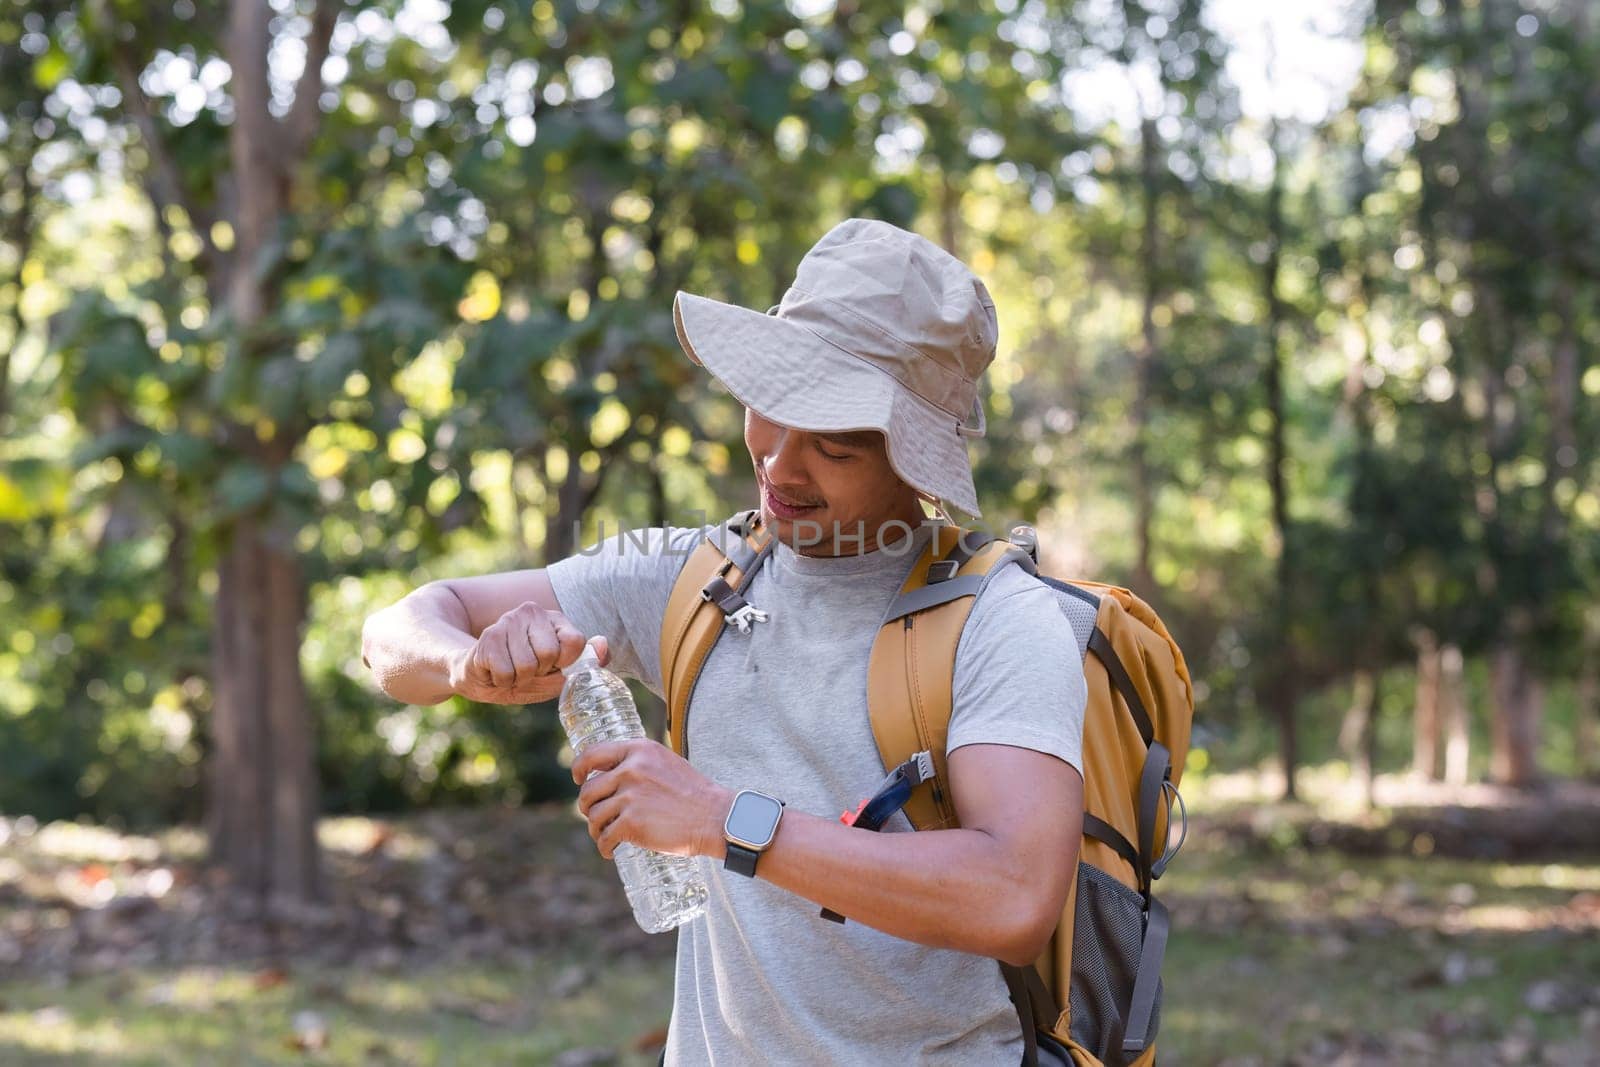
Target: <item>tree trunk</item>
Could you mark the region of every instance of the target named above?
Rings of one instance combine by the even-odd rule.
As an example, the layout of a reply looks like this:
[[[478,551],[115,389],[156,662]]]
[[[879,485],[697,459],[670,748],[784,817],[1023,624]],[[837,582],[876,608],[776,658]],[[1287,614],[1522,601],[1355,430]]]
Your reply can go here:
[[[1445,782],[1453,786],[1467,785],[1469,774],[1470,744],[1469,718],[1464,687],[1464,661],[1460,648],[1451,642],[1441,648],[1439,656],[1440,707],[1445,733]]]
[[[1523,647],[1521,627],[1513,626],[1492,648],[1490,667],[1492,699],[1491,738],[1491,778],[1501,784],[1523,788],[1535,785],[1539,782],[1538,743],[1543,706],[1543,687],[1532,671]]]
[[[571,555],[578,548],[579,530],[588,497],[584,490],[582,473],[579,467],[577,454],[569,456],[569,470],[556,488],[556,507],[547,522],[544,549],[545,566]]]
[[[1147,118],[1141,123],[1140,177],[1143,214],[1140,273],[1144,283],[1140,341],[1134,353],[1133,445],[1132,450],[1135,520],[1135,557],[1131,585],[1141,596],[1150,597],[1156,590],[1151,564],[1154,486],[1148,453],[1151,383],[1157,359],[1155,309],[1159,296],[1159,227],[1160,189],[1156,172],[1159,138],[1154,119]]]
[[[1562,479],[1571,477],[1578,469],[1579,452],[1575,424],[1575,404],[1580,392],[1580,347],[1574,290],[1570,279],[1564,279],[1557,287],[1553,297],[1560,326],[1552,348],[1552,372],[1546,384],[1546,404],[1550,420],[1544,459],[1545,467],[1541,490],[1542,497],[1540,531],[1546,552],[1558,553],[1566,536],[1566,519],[1557,500],[1556,487]]]
[[[291,546],[278,544],[251,519],[239,521],[219,566],[219,586],[213,623],[214,713],[208,825],[212,855],[231,875],[234,887],[263,909],[315,899],[320,893],[315,827],[318,791],[314,770],[314,729],[300,671],[299,650],[306,609],[303,575]]]
[[[219,564],[211,662],[215,698],[211,721],[213,747],[207,820],[212,858],[228,872],[234,888],[263,909],[309,901],[321,895],[315,821],[318,811],[314,727],[299,664],[300,639],[307,612],[305,580],[289,537],[263,527],[261,515],[239,517],[228,534]],[[269,5],[261,0],[232,0],[227,44],[236,117],[229,131],[232,179],[237,193],[234,260],[242,267],[208,276],[214,292],[224,292],[234,333],[227,358],[252,365],[260,356],[254,330],[280,297],[276,287],[256,267],[271,242],[277,239],[289,206],[290,181],[316,123],[321,67],[336,16],[335,4],[322,0],[314,13],[306,66],[290,114],[280,123],[268,110]],[[295,434],[281,426],[268,444],[250,426],[224,425],[224,443],[238,457],[261,464],[274,485],[278,471],[291,455]]]
[[[1353,642],[1356,658],[1355,693],[1346,723],[1352,767],[1362,783],[1364,806],[1370,810],[1374,804],[1376,725],[1376,684],[1383,667],[1378,640],[1381,612],[1381,554],[1377,554],[1360,568],[1359,637]],[[1356,437],[1355,474],[1348,508],[1359,526],[1375,526],[1380,503],[1375,499],[1376,464],[1372,406],[1365,374],[1376,362],[1368,309],[1372,306],[1369,278],[1365,260],[1358,251],[1357,291],[1362,305],[1357,318],[1363,341],[1358,357],[1348,366],[1343,397]],[[1269,213],[1274,229],[1273,247],[1281,251],[1282,217],[1281,206],[1275,204]],[[1276,269],[1269,277],[1268,300],[1277,301]],[[1273,386],[1281,394],[1281,380]]]
[[[535,529],[542,520],[545,526],[544,535],[547,554],[552,521],[548,511],[548,484],[547,469],[549,446],[536,445],[529,448],[511,451],[507,480],[508,495],[512,505],[512,519],[515,532],[525,548],[531,552],[536,545]],[[542,486],[545,491],[539,495],[534,492],[535,486]],[[546,559],[556,558],[546,555]]]
[[[1265,399],[1270,420],[1268,471],[1273,526],[1277,541],[1274,612],[1276,623],[1273,630],[1278,645],[1272,656],[1270,698],[1280,727],[1280,756],[1284,781],[1284,799],[1296,797],[1297,745],[1295,658],[1292,634],[1294,612],[1292,543],[1287,512],[1285,421],[1281,337],[1287,314],[1278,287],[1284,225],[1282,208],[1283,178],[1277,121],[1272,122],[1269,140],[1274,166],[1267,201],[1268,255],[1260,278],[1268,315],[1267,332],[1268,349],[1264,370]]]
[[[956,258],[960,258],[960,241],[961,227],[960,216],[961,188],[949,173],[948,169],[941,168],[940,211],[941,244],[945,251]]]
[[[1597,746],[1600,742],[1600,681],[1600,665],[1597,661],[1600,651],[1591,645],[1589,652],[1584,658],[1575,694],[1574,723],[1574,748],[1577,777],[1591,777],[1597,769],[1596,763]]]
[[[1354,673],[1352,697],[1340,732],[1339,743],[1351,765],[1353,775],[1361,782],[1364,805],[1370,809],[1374,804],[1374,718],[1376,699],[1376,680],[1373,671],[1363,668]]]
[[[669,520],[667,498],[664,474],[660,454],[653,450],[647,473],[649,488],[650,510],[650,525],[659,527],[667,525]]]
[[[1486,365],[1482,377],[1487,410],[1483,432],[1488,463],[1486,475],[1476,497],[1486,539],[1485,561],[1480,572],[1480,590],[1500,606],[1500,616],[1490,650],[1491,729],[1490,780],[1517,787],[1533,786],[1539,778],[1538,743],[1542,713],[1542,692],[1528,662],[1527,648],[1533,626],[1533,606],[1507,601],[1520,593],[1507,587],[1504,567],[1515,556],[1511,542],[1514,535],[1505,512],[1500,475],[1516,432],[1517,414],[1502,415],[1503,373],[1493,364]],[[1498,340],[1508,349],[1512,347],[1500,308],[1500,294],[1487,286],[1479,287],[1481,331],[1486,351],[1492,351]]]
[[[14,178],[18,203],[7,219],[5,240],[11,247],[16,266],[15,273],[6,286],[6,317],[9,321],[4,335],[0,335],[0,432],[4,432],[11,412],[11,365],[13,353],[20,344],[26,326],[22,314],[23,274],[30,256],[35,223],[34,215],[37,192],[30,173],[31,149],[28,158],[17,160],[18,165],[10,167],[0,191]],[[13,121],[30,125],[38,110],[36,105],[25,109],[19,108]],[[16,136],[19,147],[26,142],[31,148],[31,137]]]
[[[602,489],[608,473],[616,457],[609,451],[602,453],[602,464],[592,475],[582,471],[576,455],[571,458],[566,476],[557,487],[555,512],[547,519],[544,551],[545,565],[568,556],[581,547],[578,542],[583,517]]]
[[[1484,402],[1480,428],[1485,463],[1473,500],[1483,531],[1483,554],[1478,576],[1478,595],[1497,606],[1498,620],[1490,646],[1491,746],[1490,777],[1503,785],[1530,786],[1538,780],[1538,737],[1542,695],[1528,663],[1527,650],[1537,605],[1521,603],[1523,584],[1510,580],[1520,549],[1538,548],[1538,542],[1517,546],[1516,508],[1508,510],[1501,470],[1516,459],[1522,418],[1507,372],[1520,351],[1516,318],[1505,309],[1505,296],[1494,270],[1494,248],[1480,249],[1505,209],[1489,179],[1500,163],[1482,153],[1482,133],[1489,125],[1491,92],[1486,60],[1489,50],[1471,42],[1458,73],[1460,163],[1466,172],[1482,175],[1483,181],[1462,184],[1462,203],[1456,229],[1468,253],[1466,274],[1475,300],[1470,320]],[[1466,42],[1467,28],[1462,0],[1449,0],[1445,5],[1446,24]],[[1493,23],[1508,9],[1484,5],[1478,25],[1469,31],[1490,37],[1505,29]]]
[[[1425,627],[1419,627],[1416,632],[1417,656],[1417,674],[1413,730],[1413,774],[1425,781],[1438,781],[1442,732],[1440,680],[1441,654],[1436,635]]]

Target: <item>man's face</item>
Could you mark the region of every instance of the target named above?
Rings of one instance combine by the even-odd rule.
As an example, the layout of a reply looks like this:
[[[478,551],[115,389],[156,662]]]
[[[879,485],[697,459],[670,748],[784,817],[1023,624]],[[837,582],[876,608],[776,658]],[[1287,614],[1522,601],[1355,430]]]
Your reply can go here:
[[[925,516],[915,491],[897,476],[889,463],[884,436],[875,430],[819,434],[774,424],[747,407],[745,411],[745,442],[750,453],[761,494],[762,523],[803,555],[832,556],[872,551],[879,547],[878,534],[884,524],[897,519],[914,528]],[[893,526],[884,532],[884,540],[894,543],[905,531]],[[850,540],[859,530],[865,530],[865,542]],[[834,540],[834,523],[842,534],[838,545]]]

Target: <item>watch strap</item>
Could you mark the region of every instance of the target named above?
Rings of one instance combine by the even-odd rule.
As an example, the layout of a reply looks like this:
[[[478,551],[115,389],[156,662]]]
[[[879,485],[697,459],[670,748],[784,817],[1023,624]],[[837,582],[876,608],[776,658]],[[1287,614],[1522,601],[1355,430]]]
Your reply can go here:
[[[726,848],[725,869],[752,879],[755,875],[757,863],[761,853],[732,842],[728,842]]]

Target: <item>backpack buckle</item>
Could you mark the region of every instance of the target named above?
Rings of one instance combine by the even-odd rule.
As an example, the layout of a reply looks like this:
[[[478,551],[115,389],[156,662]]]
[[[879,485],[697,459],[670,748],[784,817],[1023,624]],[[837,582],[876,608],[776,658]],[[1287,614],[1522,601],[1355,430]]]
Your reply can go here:
[[[936,584],[954,578],[958,572],[960,564],[956,560],[942,559],[934,562],[929,566],[926,580],[927,584]]]
[[[749,634],[754,623],[768,621],[770,617],[768,613],[751,605],[719,574],[711,579],[701,591],[701,599],[716,606],[723,614],[725,625],[735,625],[742,634]]]
[[[724,618],[725,624],[730,624],[736,626],[742,634],[749,634],[754,623],[769,621],[769,613],[746,603],[731,613],[725,614]]]
[[[1012,543],[1023,550],[1037,566],[1038,560],[1038,538],[1037,531],[1031,526],[1024,524],[1020,524],[1012,528],[1008,538]]]

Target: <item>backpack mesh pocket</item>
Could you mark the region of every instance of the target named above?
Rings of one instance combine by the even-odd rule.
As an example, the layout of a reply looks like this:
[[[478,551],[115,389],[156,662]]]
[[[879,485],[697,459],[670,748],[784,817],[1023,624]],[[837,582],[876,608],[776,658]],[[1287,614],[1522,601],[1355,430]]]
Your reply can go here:
[[[1121,1048],[1125,1018],[1132,996],[1142,949],[1144,924],[1142,896],[1113,877],[1087,863],[1080,863],[1073,931],[1072,967],[1069,1000],[1072,1037],[1108,1065],[1124,1062]],[[1159,1028],[1162,989],[1159,981],[1146,1044],[1152,1043]]]

